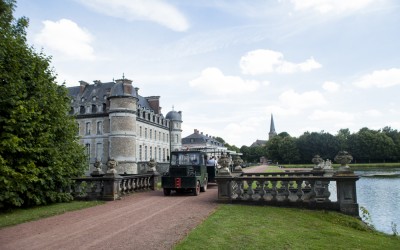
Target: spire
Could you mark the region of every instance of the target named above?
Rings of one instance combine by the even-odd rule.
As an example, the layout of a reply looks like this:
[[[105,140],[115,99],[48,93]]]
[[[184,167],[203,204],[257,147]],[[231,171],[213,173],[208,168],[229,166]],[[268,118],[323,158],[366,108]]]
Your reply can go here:
[[[272,113],[271,115],[271,121],[270,126],[269,139],[270,139],[278,134],[276,132],[275,130],[275,127]]]

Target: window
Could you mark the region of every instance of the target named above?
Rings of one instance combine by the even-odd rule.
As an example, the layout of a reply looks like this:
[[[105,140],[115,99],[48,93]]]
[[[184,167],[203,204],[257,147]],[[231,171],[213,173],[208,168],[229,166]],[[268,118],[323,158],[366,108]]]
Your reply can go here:
[[[91,125],[90,122],[86,122],[86,135],[90,135],[91,133],[91,127],[90,129]]]
[[[90,112],[95,113],[97,112],[97,107],[94,103],[92,106],[92,111]]]
[[[96,160],[101,161],[103,157],[103,144],[101,143],[97,143],[96,146]]]
[[[159,148],[159,159],[161,160],[162,159],[161,156],[161,148]]]
[[[77,133],[78,137],[80,133],[80,125],[81,124],[77,123]]]
[[[144,159],[146,162],[147,160],[147,146],[145,146]]]
[[[142,127],[140,125],[139,130],[140,137],[142,137]]]
[[[165,141],[165,133],[163,133],[163,141]]]
[[[84,106],[80,106],[80,114],[84,114],[85,112],[85,107]]]
[[[174,142],[178,143],[178,135],[176,135],[176,141]]]
[[[194,143],[194,138],[190,138],[190,143]]]
[[[163,161],[165,161],[165,148],[163,148]]]
[[[150,129],[150,139],[152,139],[152,129]]]
[[[103,131],[102,125],[102,121],[98,121],[97,124],[97,133],[98,135],[102,134],[102,129]]]
[[[74,108],[72,107],[71,106],[69,114],[74,114]]]
[[[96,101],[97,97],[96,99],[96,96],[93,96],[92,99],[92,101]]]
[[[150,158],[149,157],[150,161],[152,159],[152,155],[153,151],[152,152],[152,147],[150,146],[149,150],[149,154]]]
[[[145,139],[147,139],[147,128],[145,128]]]
[[[106,103],[103,103],[102,106],[102,111],[105,112],[106,112]]]
[[[161,140],[161,132],[159,132],[159,140]]]
[[[154,130],[154,140],[158,139],[157,138],[157,132],[158,131]]]
[[[88,143],[84,146],[86,146],[86,157],[88,168],[89,170],[90,166],[90,144]]]
[[[142,158],[142,145],[139,145],[139,159],[141,162]]]
[[[85,100],[85,98],[83,96],[81,99],[81,102],[84,102]]]

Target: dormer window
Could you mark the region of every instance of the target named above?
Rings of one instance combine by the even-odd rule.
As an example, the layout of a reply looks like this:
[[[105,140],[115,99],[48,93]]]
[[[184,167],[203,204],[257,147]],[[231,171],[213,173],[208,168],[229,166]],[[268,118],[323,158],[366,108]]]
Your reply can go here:
[[[103,98],[103,100],[106,100],[107,99],[107,95],[104,95]]]
[[[85,100],[85,98],[83,96],[81,99],[81,102],[84,102]]]
[[[96,96],[93,96],[92,99],[92,101],[96,101],[97,97],[96,99]]]

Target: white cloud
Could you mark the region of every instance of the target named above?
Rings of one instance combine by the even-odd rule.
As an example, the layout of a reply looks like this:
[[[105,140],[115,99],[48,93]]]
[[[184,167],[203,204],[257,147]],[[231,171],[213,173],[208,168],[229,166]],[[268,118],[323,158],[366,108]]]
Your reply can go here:
[[[301,63],[296,63],[285,61],[282,53],[277,51],[260,49],[258,50],[250,51],[244,56],[240,60],[240,67],[243,74],[257,75],[261,74],[265,74],[275,72],[285,74],[293,73],[298,72],[305,72],[320,68],[323,66],[312,57]]]
[[[66,19],[62,19],[55,22],[47,20],[43,21],[44,27],[40,32],[35,38],[35,43],[42,46],[46,49],[50,49],[61,54],[69,59],[86,60],[93,60],[96,58],[94,54],[94,50],[91,45],[93,38],[91,34],[87,31],[79,26],[74,22],[70,20]]]
[[[253,80],[245,80],[240,77],[236,76],[227,76],[222,73],[218,68],[205,68],[201,73],[199,77],[189,82],[190,86],[210,95],[219,95],[236,94],[248,92],[253,92],[259,88],[260,82]]]
[[[298,93],[291,89],[290,90],[283,92],[279,97],[280,102],[291,108],[298,109],[303,109],[316,106],[320,106],[326,104],[327,102],[324,97],[320,92],[316,91],[310,91],[302,93]]]
[[[308,10],[312,10],[322,14],[330,13],[353,12],[364,8],[368,6],[375,1],[372,0],[290,0],[294,6],[295,10],[301,11]]]
[[[370,110],[365,111],[365,114],[369,116],[376,117],[382,116],[382,112],[381,112],[378,110],[374,109],[370,109]]]
[[[322,88],[327,91],[330,92],[337,92],[339,90],[340,86],[340,85],[334,82],[331,81],[327,81],[323,83]]]
[[[315,110],[309,117],[310,120],[317,121],[334,121],[343,123],[344,122],[349,122],[354,120],[354,115],[350,113],[343,112],[337,111],[333,111],[331,110],[329,111]]]
[[[393,69],[384,70],[380,70],[374,71],[370,74],[365,75],[363,76],[359,79],[354,82],[354,85],[361,88],[372,88],[370,87],[385,88],[400,85],[400,68],[391,68]]]
[[[189,24],[184,15],[172,5],[160,0],[137,0],[133,1],[129,0],[80,0],[81,3],[98,12],[107,15],[119,18],[122,18],[128,21],[140,20],[151,21],[159,24],[172,30],[180,32],[185,31],[189,28]]]

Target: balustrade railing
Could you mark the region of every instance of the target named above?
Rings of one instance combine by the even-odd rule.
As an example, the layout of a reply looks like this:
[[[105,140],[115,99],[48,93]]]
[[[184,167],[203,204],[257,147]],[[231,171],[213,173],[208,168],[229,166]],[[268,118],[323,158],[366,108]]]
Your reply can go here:
[[[75,183],[72,188],[71,192],[76,199],[101,200],[116,200],[122,196],[137,192],[155,190],[157,183],[157,174],[150,173],[152,174],[139,174],[141,175],[131,174],[113,175],[107,176],[107,175],[96,177],[89,177],[73,178]]]
[[[360,177],[353,175],[336,176],[334,175],[324,176],[324,171],[306,171],[302,172],[284,172],[262,173],[241,173],[216,177],[218,188],[218,199],[223,201],[253,203],[259,203],[282,206],[290,206],[316,208],[331,210],[337,210],[347,214],[358,216],[358,207],[356,195],[356,182]],[[329,185],[336,185],[336,194],[331,193]]]

